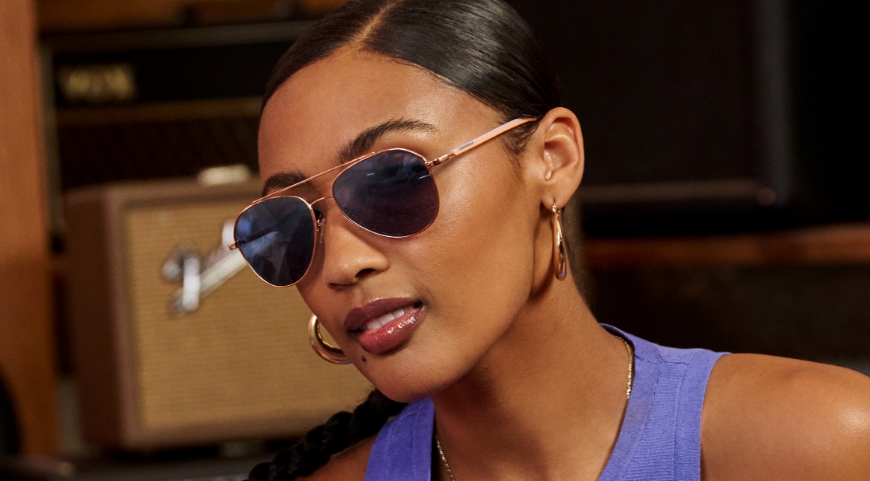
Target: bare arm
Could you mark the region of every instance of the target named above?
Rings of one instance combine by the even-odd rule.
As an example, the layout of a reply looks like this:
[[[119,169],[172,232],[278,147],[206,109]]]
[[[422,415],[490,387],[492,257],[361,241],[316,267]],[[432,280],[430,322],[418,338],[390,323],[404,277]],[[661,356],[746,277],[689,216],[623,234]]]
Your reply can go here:
[[[702,478],[706,481],[733,480],[870,480],[870,378],[851,370],[808,362],[758,355],[729,355],[718,363],[711,376],[702,421]]]

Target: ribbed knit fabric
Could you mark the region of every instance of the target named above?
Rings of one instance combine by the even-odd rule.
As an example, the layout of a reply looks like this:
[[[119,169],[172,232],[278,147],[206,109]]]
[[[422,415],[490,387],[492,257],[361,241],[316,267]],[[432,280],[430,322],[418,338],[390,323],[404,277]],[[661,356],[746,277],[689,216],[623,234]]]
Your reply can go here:
[[[616,445],[599,481],[700,481],[700,422],[707,382],[714,364],[723,354],[700,349],[677,349],[662,347],[607,326],[606,327],[629,341],[634,347],[635,371],[631,395]],[[409,405],[382,429],[373,445],[364,481],[431,481],[434,418],[435,412],[430,398]]]

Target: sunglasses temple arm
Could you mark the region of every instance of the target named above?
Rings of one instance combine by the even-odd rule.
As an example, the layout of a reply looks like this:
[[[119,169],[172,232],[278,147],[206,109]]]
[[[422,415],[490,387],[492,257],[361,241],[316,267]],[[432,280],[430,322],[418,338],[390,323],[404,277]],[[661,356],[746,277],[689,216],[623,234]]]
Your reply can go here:
[[[507,132],[520,125],[537,120],[533,118],[518,118],[502,125],[464,144],[444,155],[435,159],[431,162],[431,166],[435,166],[462,154],[491,140]]]

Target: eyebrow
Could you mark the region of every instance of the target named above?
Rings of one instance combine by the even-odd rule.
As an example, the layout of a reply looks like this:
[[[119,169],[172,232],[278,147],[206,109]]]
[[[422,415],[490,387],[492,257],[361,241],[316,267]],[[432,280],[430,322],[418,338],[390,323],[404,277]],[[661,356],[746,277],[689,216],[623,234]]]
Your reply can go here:
[[[405,119],[400,118],[386,121],[363,131],[341,149],[338,156],[338,165],[342,164],[360,157],[370,152],[375,143],[388,133],[413,131],[422,132],[430,132],[436,129],[433,125],[419,120]],[[272,189],[276,190],[290,186],[303,181],[307,178],[300,170],[277,173],[271,176],[265,181],[262,195],[264,196]]]

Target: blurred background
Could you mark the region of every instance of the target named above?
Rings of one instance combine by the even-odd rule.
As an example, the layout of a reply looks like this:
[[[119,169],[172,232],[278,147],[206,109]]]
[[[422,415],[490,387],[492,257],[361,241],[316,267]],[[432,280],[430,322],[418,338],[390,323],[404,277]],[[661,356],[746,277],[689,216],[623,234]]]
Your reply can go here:
[[[371,387],[351,369],[327,365],[309,350],[303,326],[309,313],[293,290],[268,290],[225,247],[227,221],[258,195],[256,147],[260,97],[273,64],[298,35],[342,0],[1,0],[0,11],[0,279],[0,479],[243,479],[251,466],[333,412],[357,404]],[[819,0],[765,0],[629,2],[507,0],[535,27],[560,78],[566,104],[581,118],[587,150],[587,171],[572,221],[586,272],[581,285],[598,319],[661,344],[736,352],[750,351],[834,363],[870,373],[870,199],[863,181],[867,154],[859,146],[865,75],[854,59],[865,57],[855,13]]]

